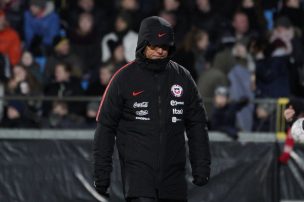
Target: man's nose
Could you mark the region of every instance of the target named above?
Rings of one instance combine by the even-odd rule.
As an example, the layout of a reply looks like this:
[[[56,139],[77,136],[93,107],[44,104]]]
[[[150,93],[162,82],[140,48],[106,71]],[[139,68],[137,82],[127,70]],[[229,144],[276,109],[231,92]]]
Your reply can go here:
[[[157,47],[156,51],[158,52],[156,53],[162,54],[164,50],[162,47]]]

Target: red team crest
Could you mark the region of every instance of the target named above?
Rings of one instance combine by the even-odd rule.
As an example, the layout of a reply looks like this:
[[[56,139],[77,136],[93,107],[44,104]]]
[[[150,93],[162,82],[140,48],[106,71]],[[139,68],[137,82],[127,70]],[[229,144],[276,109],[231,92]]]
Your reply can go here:
[[[176,97],[181,97],[183,93],[183,88],[179,85],[176,84],[172,86],[171,89],[171,93]]]

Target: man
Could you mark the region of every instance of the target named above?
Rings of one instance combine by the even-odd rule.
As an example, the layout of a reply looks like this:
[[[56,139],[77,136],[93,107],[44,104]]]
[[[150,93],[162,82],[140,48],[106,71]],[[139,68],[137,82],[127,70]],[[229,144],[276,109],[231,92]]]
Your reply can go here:
[[[114,26],[114,31],[111,32],[106,34],[102,39],[101,45],[102,53],[102,62],[107,62],[112,56],[111,50],[109,42],[111,43],[110,41],[121,43],[125,51],[124,54],[125,59],[129,62],[133,60],[134,60],[135,56],[134,52],[136,48],[136,42],[138,37],[137,33],[130,29],[130,16],[126,13],[120,13],[116,18]]]
[[[210,160],[209,143],[206,122],[206,116],[202,101],[200,97],[195,84],[188,71],[170,59],[174,51],[174,34],[171,25],[162,18],[153,16],[143,20],[140,27],[136,53],[136,60],[124,66],[114,74],[102,98],[97,116],[97,127],[95,132],[94,149],[95,183],[96,189],[100,194],[105,195],[110,183],[110,175],[112,168],[112,158],[115,136],[121,164],[123,188],[126,201],[131,202],[141,202],[168,201],[185,202],[187,197],[187,188],[185,176],[185,169],[186,153],[184,133],[186,129],[188,140],[190,158],[194,185],[204,186],[208,181],[210,173]]]
[[[53,44],[53,50],[52,54],[48,57],[46,61],[44,73],[46,78],[49,80],[53,77],[55,67],[57,63],[63,62],[71,65],[72,69],[72,76],[74,76],[80,79],[83,74],[82,75],[82,71],[84,68],[83,61],[75,54],[73,52],[70,45],[70,41],[64,36],[59,36],[55,37],[52,44]]]
[[[4,12],[0,10],[0,52],[9,58],[9,61],[11,65],[15,65],[19,62],[21,55],[21,41],[19,36],[17,32],[9,26]]]
[[[234,30],[234,35],[237,41],[247,45],[249,42],[252,34],[250,29],[251,29],[249,22],[248,16],[243,12],[239,11],[237,11],[234,15],[233,17],[232,26]]]

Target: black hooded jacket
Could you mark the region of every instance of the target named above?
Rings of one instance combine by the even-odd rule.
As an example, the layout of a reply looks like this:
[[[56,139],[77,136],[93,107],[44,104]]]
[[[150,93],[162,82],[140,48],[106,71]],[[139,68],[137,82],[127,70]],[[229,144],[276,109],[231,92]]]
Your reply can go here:
[[[157,192],[159,198],[176,199],[183,200],[187,198],[187,191],[185,175],[186,150],[185,145],[185,130],[187,135],[193,176],[210,177],[210,160],[209,143],[206,122],[206,116],[202,101],[197,90],[195,83],[186,69],[169,59],[174,51],[174,38],[173,31],[169,23],[158,17],[150,17],[143,20],[140,28],[136,56],[136,60],[119,69],[112,78],[102,98],[97,117],[97,125],[94,142],[94,155],[95,183],[97,190],[102,190],[109,186],[112,167],[112,156],[115,138],[119,154],[122,172],[122,179],[125,197],[155,197]],[[150,60],[144,57],[143,51],[148,44],[155,45],[165,45],[170,46],[168,58],[159,60]]]

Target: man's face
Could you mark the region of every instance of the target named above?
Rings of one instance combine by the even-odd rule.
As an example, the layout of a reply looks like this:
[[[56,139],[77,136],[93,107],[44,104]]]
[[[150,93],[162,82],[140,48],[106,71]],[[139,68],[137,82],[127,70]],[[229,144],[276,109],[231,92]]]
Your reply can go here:
[[[246,15],[242,13],[239,13],[234,16],[233,25],[234,28],[237,33],[244,34],[249,30],[249,24],[248,19]]]
[[[68,81],[70,77],[70,73],[67,71],[66,71],[64,66],[60,64],[58,64],[55,68],[55,80],[58,82],[63,82]]]
[[[108,68],[101,68],[99,72],[99,76],[101,84],[103,85],[107,85],[109,82],[112,76],[111,70]]]
[[[253,0],[243,0],[242,5],[244,8],[253,8],[255,5]]]
[[[26,71],[22,66],[16,65],[13,69],[13,75],[15,80],[19,82],[26,80],[27,76],[27,72]]]
[[[15,119],[20,118],[21,115],[20,114],[16,108],[11,106],[10,105],[7,109],[7,115],[9,119]]]
[[[217,107],[221,108],[226,106],[228,102],[228,97],[223,95],[215,95],[214,100],[214,105]]]
[[[294,8],[300,8],[300,1],[298,0],[288,0],[286,3],[287,7]]]
[[[196,5],[198,6],[199,10],[202,10],[203,11],[209,8],[210,6],[209,0],[196,0]]]
[[[53,103],[53,108],[52,110],[53,114],[59,115],[60,116],[64,116],[68,114],[68,110],[66,104],[60,103],[55,103],[54,105]]]
[[[138,8],[138,4],[137,0],[122,0],[121,3],[122,8],[126,10],[136,10]]]
[[[154,60],[159,59],[163,59],[167,57],[168,56],[169,48],[168,46],[159,46],[149,45],[148,47],[147,45],[144,51],[144,56],[145,54],[146,58]]]
[[[32,65],[33,63],[33,57],[31,53],[26,51],[26,53],[25,51],[22,55],[21,61],[23,65],[28,66]]]
[[[209,37],[207,33],[205,34],[204,34],[197,40],[196,44],[198,49],[201,50],[206,50],[209,44]]]
[[[42,10],[43,9],[35,5],[30,5],[30,10],[32,14],[32,15],[36,16],[40,14]]]
[[[118,17],[115,22],[115,27],[116,31],[120,32],[126,30],[128,26],[128,25],[125,20],[120,17]]]
[[[93,19],[91,15],[89,14],[84,13],[84,14],[81,15],[79,19],[79,26],[80,30],[84,33],[89,33],[93,28]]]
[[[94,0],[79,0],[78,3],[79,7],[83,9],[84,11],[89,12],[94,8]]]
[[[164,0],[164,4],[165,10],[169,11],[173,11],[177,10],[180,5],[180,4],[178,0]]]

